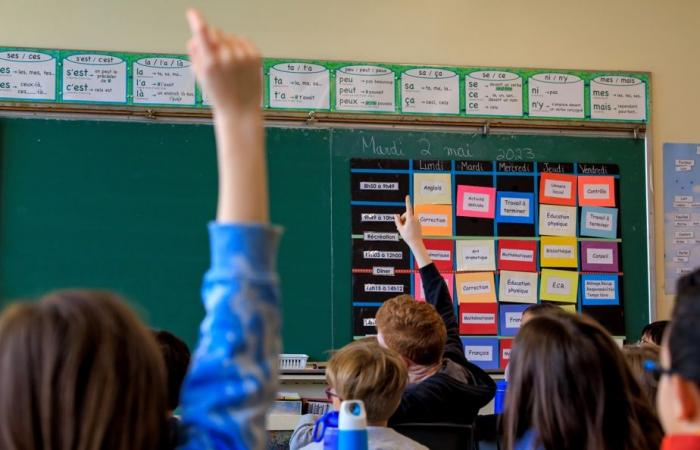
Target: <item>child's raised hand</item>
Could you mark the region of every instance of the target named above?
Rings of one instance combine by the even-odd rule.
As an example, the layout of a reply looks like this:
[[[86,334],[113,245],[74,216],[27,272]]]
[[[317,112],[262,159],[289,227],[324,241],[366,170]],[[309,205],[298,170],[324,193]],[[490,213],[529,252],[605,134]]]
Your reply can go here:
[[[225,33],[207,23],[199,11],[191,9],[187,11],[187,18],[192,35],[188,43],[188,53],[197,79],[211,100],[215,113],[224,113],[228,112],[238,114],[259,109],[262,89],[261,70],[261,57],[255,46],[246,39]]]
[[[405,196],[406,212],[401,215],[397,214],[395,216],[395,222],[397,229],[401,236],[408,245],[412,247],[419,242],[422,243],[423,238],[421,226],[414,214],[410,196]]]

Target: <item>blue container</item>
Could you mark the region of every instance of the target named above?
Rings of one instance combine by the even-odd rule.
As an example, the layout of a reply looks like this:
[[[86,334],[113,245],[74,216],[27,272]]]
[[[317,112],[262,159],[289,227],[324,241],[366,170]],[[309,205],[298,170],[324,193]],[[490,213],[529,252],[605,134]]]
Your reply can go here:
[[[496,388],[494,410],[494,414],[502,414],[504,409],[505,404],[506,392],[508,383],[504,380],[496,382]]]
[[[361,430],[338,430],[338,450],[368,450],[368,434],[366,428]]]
[[[336,411],[332,411],[327,413],[317,420],[314,426],[312,436],[314,442],[323,442],[323,446],[324,450],[337,450],[337,444],[338,429],[339,413]]]

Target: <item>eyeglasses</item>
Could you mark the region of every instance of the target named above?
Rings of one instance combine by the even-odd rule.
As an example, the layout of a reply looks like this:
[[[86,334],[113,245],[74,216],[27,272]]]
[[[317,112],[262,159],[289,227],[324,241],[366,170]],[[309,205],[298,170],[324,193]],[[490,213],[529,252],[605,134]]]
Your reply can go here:
[[[653,378],[657,381],[664,375],[670,375],[676,372],[672,369],[668,369],[661,367],[656,361],[646,359],[644,363],[644,370],[652,374]]]
[[[334,397],[340,399],[340,397],[335,393],[334,389],[330,387],[326,387],[324,391],[326,396],[329,401],[332,401]]]

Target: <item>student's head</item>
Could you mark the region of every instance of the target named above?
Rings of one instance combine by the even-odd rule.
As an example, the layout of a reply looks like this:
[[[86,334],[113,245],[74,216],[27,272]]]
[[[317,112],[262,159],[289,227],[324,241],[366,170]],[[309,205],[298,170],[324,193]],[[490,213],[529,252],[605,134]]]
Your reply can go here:
[[[513,450],[515,442],[531,429],[545,449],[610,450],[657,450],[662,436],[660,425],[653,415],[650,405],[626,363],[617,345],[608,333],[592,319],[572,314],[557,314],[535,317],[522,327],[514,342],[510,363],[510,378],[504,415],[504,436],[506,450]]]
[[[535,317],[542,315],[549,314],[556,314],[564,312],[561,308],[553,304],[549,303],[532,304],[524,310],[522,316],[521,326],[525,325],[528,321]]]
[[[386,301],[379,309],[376,316],[376,324],[380,344],[397,352],[412,364],[428,366],[436,364],[441,361],[447,337],[446,329],[443,321],[433,306],[424,302],[418,302],[408,295],[402,295]]]
[[[191,354],[187,344],[177,337],[168,331],[161,330],[159,331],[154,331],[153,334],[158,344],[165,363],[168,391],[167,395],[168,403],[168,409],[171,413],[178,407],[181,387],[189,366]]]
[[[645,369],[645,364],[647,360],[658,362],[659,358],[659,347],[655,345],[643,344],[641,345],[627,345],[623,347],[623,354],[632,372],[639,382],[645,394],[652,405],[654,405],[658,386],[658,381],[653,374]]]
[[[150,450],[159,448],[166,419],[166,392],[163,362],[152,335],[131,310],[114,294],[100,291],[75,290],[50,293],[36,303],[21,303],[10,306],[0,315],[0,448],[6,449],[101,450]]]
[[[641,334],[640,340],[640,344],[651,344],[659,346],[661,345],[662,339],[665,331],[670,321],[663,320],[665,321],[656,321],[649,324],[644,327]]]
[[[408,379],[407,368],[397,353],[389,349],[381,347],[375,338],[367,338],[350,343],[335,353],[328,363],[326,374],[327,383],[333,391],[334,406],[338,407],[341,400],[361,400],[365,403],[368,425],[385,425],[388,420],[398,407]]]
[[[669,434],[687,433],[694,434],[700,433],[700,269],[682,278],[678,283],[676,304],[671,323],[663,340],[660,358],[660,366],[666,372],[660,376],[657,400],[657,409],[665,431]]]

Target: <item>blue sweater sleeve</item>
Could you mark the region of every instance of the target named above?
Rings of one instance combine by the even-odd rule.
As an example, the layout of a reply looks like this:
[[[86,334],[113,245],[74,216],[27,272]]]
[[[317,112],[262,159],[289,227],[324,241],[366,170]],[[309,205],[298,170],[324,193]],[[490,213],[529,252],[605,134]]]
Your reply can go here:
[[[211,267],[205,276],[202,292],[206,315],[201,325],[199,342],[181,393],[182,426],[180,450],[264,449],[266,440],[265,415],[275,397],[278,380],[278,356],[280,349],[280,324],[278,279],[276,271],[276,258],[280,232],[276,227],[251,224],[224,224],[212,223],[209,227],[211,246]]]

